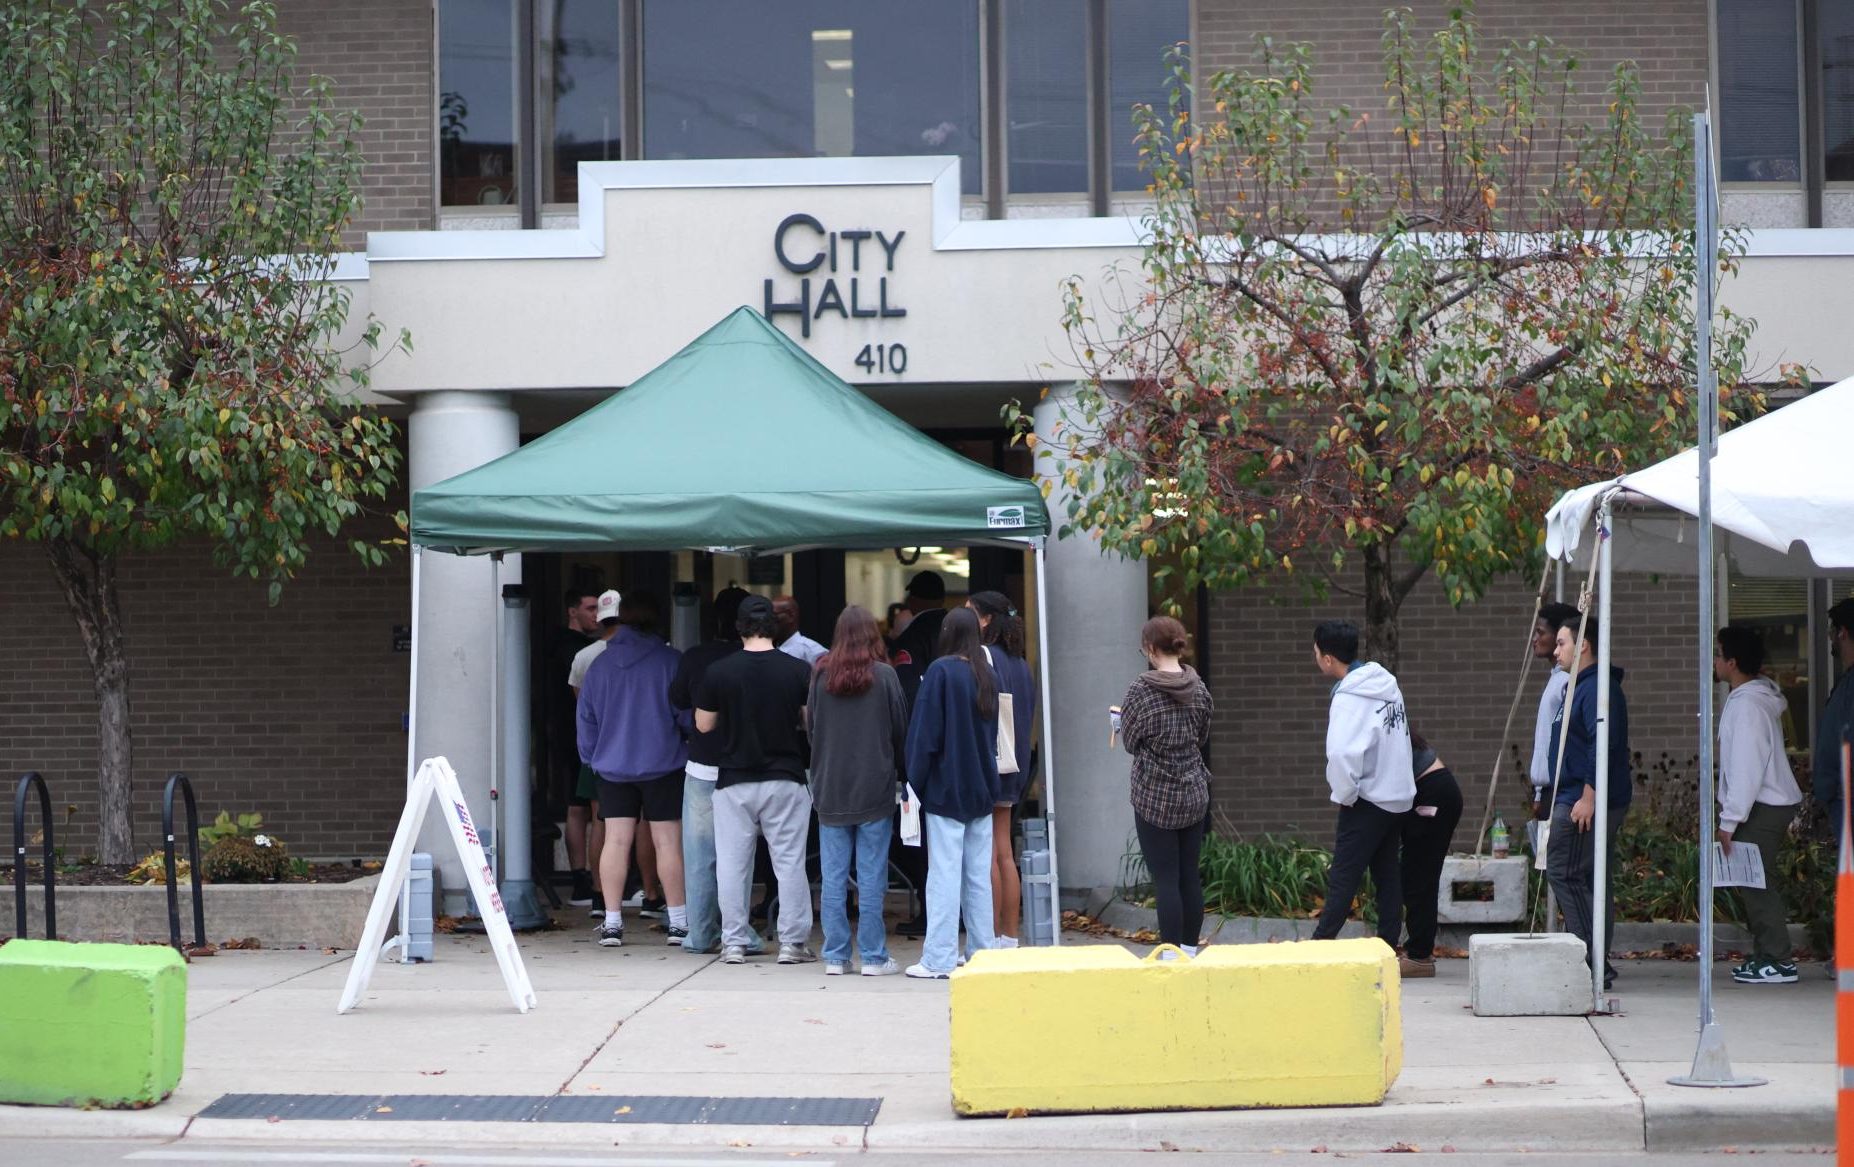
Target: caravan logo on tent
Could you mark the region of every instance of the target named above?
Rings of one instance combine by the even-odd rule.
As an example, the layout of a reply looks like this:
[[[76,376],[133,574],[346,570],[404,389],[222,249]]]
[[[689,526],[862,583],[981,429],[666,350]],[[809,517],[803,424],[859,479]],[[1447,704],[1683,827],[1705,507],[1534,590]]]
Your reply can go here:
[[[1026,526],[1025,509],[1021,504],[987,507],[987,526],[991,529],[1021,529]]]

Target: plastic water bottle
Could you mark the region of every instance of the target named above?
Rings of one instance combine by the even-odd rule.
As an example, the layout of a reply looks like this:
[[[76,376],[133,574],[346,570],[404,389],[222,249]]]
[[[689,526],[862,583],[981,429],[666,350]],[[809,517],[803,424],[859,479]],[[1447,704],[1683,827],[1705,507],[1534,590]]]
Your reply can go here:
[[[1504,858],[1508,856],[1510,851],[1509,833],[1506,825],[1501,817],[1496,816],[1490,831],[1490,850],[1493,858]]]

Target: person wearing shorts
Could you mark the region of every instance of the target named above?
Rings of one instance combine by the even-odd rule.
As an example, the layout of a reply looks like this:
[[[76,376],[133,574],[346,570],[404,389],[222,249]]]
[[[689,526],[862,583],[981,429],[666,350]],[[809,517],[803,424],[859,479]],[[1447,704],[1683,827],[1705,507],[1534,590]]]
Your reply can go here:
[[[687,931],[681,860],[682,782],[688,755],[683,733],[668,696],[681,654],[654,636],[622,624],[587,670],[578,706],[577,735],[580,754],[598,777],[598,798],[607,836],[598,868],[606,910],[596,932],[599,945],[612,948],[623,944],[621,905],[630,857],[640,818],[648,822],[667,904],[669,944],[680,945]]]

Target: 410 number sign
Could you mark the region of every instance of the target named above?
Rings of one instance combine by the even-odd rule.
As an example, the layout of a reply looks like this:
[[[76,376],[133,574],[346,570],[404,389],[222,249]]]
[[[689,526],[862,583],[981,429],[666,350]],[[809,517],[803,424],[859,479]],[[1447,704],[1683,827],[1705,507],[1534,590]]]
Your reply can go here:
[[[908,352],[904,345],[896,343],[887,345],[877,344],[864,344],[853,363],[867,374],[901,374],[906,372],[908,361]]]

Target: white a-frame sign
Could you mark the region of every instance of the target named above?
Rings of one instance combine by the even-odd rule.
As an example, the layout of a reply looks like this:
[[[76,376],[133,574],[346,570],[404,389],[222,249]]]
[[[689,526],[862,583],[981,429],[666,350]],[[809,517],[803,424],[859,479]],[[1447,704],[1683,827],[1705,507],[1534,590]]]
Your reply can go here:
[[[518,1011],[524,1013],[535,1006],[535,996],[519,954],[494,877],[452,767],[444,757],[425,759],[415,775],[337,1011],[344,1014],[354,1007],[367,986],[384,941],[387,924],[399,900],[422,823],[433,799],[437,800],[457,851],[509,994]]]

